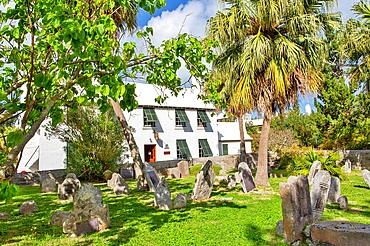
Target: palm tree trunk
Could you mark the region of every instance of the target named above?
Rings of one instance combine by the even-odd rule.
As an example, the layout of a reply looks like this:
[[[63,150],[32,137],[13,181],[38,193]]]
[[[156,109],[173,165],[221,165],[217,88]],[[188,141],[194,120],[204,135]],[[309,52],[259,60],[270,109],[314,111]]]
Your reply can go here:
[[[264,118],[262,128],[259,145],[258,158],[258,163],[256,176],[255,181],[256,185],[265,186],[270,186],[268,178],[268,138],[271,122],[271,117],[272,119],[271,112],[270,112],[266,110],[264,113]]]
[[[110,99],[113,109],[121,125],[122,130],[127,141],[130,149],[131,155],[133,159],[134,163],[134,165],[136,172],[136,178],[140,175],[142,175],[142,173],[144,166],[143,162],[140,155],[139,149],[134,138],[130,128],[126,120],[122,110],[119,103],[114,101],[115,100]]]
[[[242,114],[238,114],[237,116],[239,125],[240,139],[240,162],[246,162],[247,160],[245,142],[245,137],[244,133],[245,127],[243,120]]]

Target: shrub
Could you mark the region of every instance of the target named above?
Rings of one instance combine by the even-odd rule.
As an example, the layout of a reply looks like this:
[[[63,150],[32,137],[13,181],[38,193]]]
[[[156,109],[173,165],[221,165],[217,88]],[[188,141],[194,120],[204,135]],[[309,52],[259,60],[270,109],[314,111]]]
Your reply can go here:
[[[19,191],[19,187],[18,186],[14,184],[10,184],[9,182],[2,182],[4,183],[0,183],[0,201],[6,201],[4,202],[9,203],[11,202],[13,197],[17,195]]]
[[[290,157],[290,161],[286,169],[294,175],[303,175],[307,176],[313,163],[316,161],[321,161],[321,169],[329,172],[331,176],[335,176],[342,180],[346,179],[346,176],[340,166],[335,163],[340,160],[340,156],[338,152],[331,153],[327,156],[323,155],[324,154],[316,153],[313,149],[304,155],[300,155],[300,154]],[[285,161],[289,158],[285,156],[286,160]]]

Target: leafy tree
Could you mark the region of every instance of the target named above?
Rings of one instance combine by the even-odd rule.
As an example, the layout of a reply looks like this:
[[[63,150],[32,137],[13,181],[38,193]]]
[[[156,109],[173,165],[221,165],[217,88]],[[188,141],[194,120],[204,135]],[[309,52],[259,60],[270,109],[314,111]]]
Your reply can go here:
[[[103,114],[95,107],[91,106],[89,107],[78,107],[76,112],[70,108],[67,113],[64,122],[59,124],[55,127],[49,125],[48,132],[52,135],[57,137],[62,141],[67,143],[66,150],[67,158],[65,159],[67,170],[76,174],[80,179],[91,180],[102,180],[104,171],[118,172],[118,163],[122,163],[123,152],[125,151],[122,130],[115,120],[113,110],[109,110]]]
[[[213,56],[207,45],[193,37],[183,34],[156,47],[150,43],[151,28],[137,34],[147,42],[148,49],[145,53],[136,53],[136,43],[128,42],[121,44],[118,40],[117,23],[124,23],[120,26],[122,35],[126,30],[133,30],[132,17],[137,14],[136,7],[153,13],[156,8],[164,6],[165,0],[102,1],[98,0],[91,1],[45,0],[14,0],[14,5],[8,5],[10,0],[1,0],[0,3],[8,7],[0,16],[0,81],[2,85],[0,95],[1,99],[0,122],[21,113],[20,128],[10,133],[7,138],[10,150],[7,156],[7,161],[0,167],[0,181],[4,182],[11,179],[16,171],[15,159],[40,126],[46,117],[51,116],[54,126],[63,120],[63,106],[76,102],[81,105],[95,101],[103,112],[110,108],[109,97],[123,109],[131,110],[137,106],[134,85],[125,83],[127,79],[134,78],[137,74],[146,75],[149,83],[154,83],[171,88],[176,95],[181,88],[181,81],[176,75],[176,71],[181,67],[180,57],[184,59],[193,76],[204,78],[208,70],[203,62],[210,60]]]
[[[227,4],[223,11],[227,17],[222,24],[227,27],[222,32],[221,27],[216,34],[220,33],[219,37],[227,37],[225,42],[241,48],[240,58],[236,60],[234,67],[238,72],[239,77],[235,86],[233,96],[236,100],[235,105],[243,105],[248,109],[255,109],[264,115],[264,120],[259,145],[257,174],[255,180],[257,185],[269,186],[267,166],[268,137],[272,115],[277,112],[283,112],[288,107],[297,103],[298,95],[317,90],[318,86],[322,81],[322,77],[320,73],[323,59],[326,55],[325,46],[322,37],[324,23],[330,24],[330,20],[334,20],[339,16],[329,15],[324,15],[333,1],[322,1],[256,0],[240,0],[236,1],[220,1]]]

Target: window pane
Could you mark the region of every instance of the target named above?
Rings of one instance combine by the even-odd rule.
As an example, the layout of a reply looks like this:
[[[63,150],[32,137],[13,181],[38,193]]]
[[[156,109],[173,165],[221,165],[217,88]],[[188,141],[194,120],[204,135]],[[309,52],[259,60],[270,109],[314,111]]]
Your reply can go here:
[[[209,157],[213,156],[213,154],[211,150],[207,140],[205,139],[200,139],[199,141],[205,157]]]
[[[186,140],[176,140],[177,147],[178,147],[183,158],[187,158],[192,157],[190,151],[186,142]]]
[[[185,110],[177,110],[175,111],[177,115],[180,120],[180,122],[190,122],[186,114]]]
[[[144,108],[144,113],[146,117],[148,122],[158,122],[158,119],[154,109],[152,108]]]
[[[228,155],[228,144],[222,144],[223,154],[224,155]]]
[[[202,122],[210,123],[211,122],[205,111],[198,111],[198,114]]]

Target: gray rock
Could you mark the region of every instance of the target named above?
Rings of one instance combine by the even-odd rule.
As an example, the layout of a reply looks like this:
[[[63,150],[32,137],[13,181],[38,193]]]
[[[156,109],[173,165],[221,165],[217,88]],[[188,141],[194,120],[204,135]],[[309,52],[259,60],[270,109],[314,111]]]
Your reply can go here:
[[[50,219],[50,225],[55,226],[63,226],[63,224],[68,218],[72,216],[71,213],[70,213],[66,211],[56,210],[53,214]]]
[[[178,209],[186,207],[187,199],[186,195],[181,193],[179,194],[177,194],[175,199],[174,202],[174,208]]]
[[[75,174],[71,173],[69,173],[68,175],[67,173],[66,179],[59,185],[58,190],[58,196],[59,200],[66,200],[70,201],[74,199],[73,198],[74,193],[80,189],[81,185],[80,181],[77,179]]]
[[[362,176],[364,180],[370,189],[370,171],[366,170],[368,169],[363,169],[365,170],[362,170]]]
[[[84,225],[84,222],[89,221],[95,218],[98,218],[98,230],[101,231],[106,229],[110,224],[110,219],[108,206],[103,205],[102,194],[99,188],[94,187],[92,184],[84,184],[74,195],[74,209],[71,213],[74,217],[76,225],[70,225],[74,222],[72,219],[63,224],[63,230],[68,232],[70,227],[73,233],[78,235],[90,233],[90,231],[83,231],[79,230],[78,225]]]
[[[180,170],[176,167],[174,168],[168,168],[166,171],[166,177],[171,178],[181,178],[182,176]]]
[[[32,200],[24,202],[20,207],[19,210],[22,215],[26,215],[36,212],[37,208],[37,203],[36,205],[35,201]]]
[[[212,191],[213,185],[215,179],[215,175],[212,163],[212,161],[208,160],[202,167],[200,171],[197,175],[197,176],[193,190],[192,195],[192,199],[195,200],[201,200],[208,199],[210,196]]]
[[[350,159],[347,159],[345,162],[344,166],[342,168],[345,173],[351,173],[352,167]]]
[[[141,175],[140,174],[137,180],[137,189],[140,191],[149,191],[149,186],[146,181],[144,177]]]
[[[277,222],[276,225],[276,230],[278,235],[282,237],[284,237],[284,227],[283,220],[281,220]]]
[[[158,207],[163,210],[168,210],[172,209],[172,205],[171,194],[167,183],[164,177],[163,177],[154,191],[154,204],[157,208]]]
[[[238,172],[236,172],[235,175],[236,182],[237,184],[241,183],[242,178],[240,173]]]
[[[232,189],[236,187],[236,180],[235,175],[230,174],[230,176],[229,174],[227,178],[228,182],[228,189]]]
[[[128,194],[130,193],[128,185],[125,181],[120,174],[114,172],[111,179],[107,181],[107,185],[111,188],[112,188],[115,194],[117,195]]]
[[[289,177],[286,183],[280,183],[280,193],[282,200],[282,211],[283,217],[284,237],[288,243],[292,243],[303,239],[302,234],[305,225],[313,222],[313,218],[311,204],[310,199],[309,186],[308,182],[307,177],[301,175],[297,177],[293,175]]]
[[[55,192],[56,190],[56,181],[52,174],[50,173],[48,173],[48,174],[41,177],[40,181],[41,191],[44,193]]]
[[[348,209],[348,200],[346,196],[342,196],[340,197],[339,197],[337,201],[339,204],[340,209],[347,211]]]
[[[314,161],[314,162],[311,167],[310,170],[308,177],[308,181],[310,185],[312,184],[313,180],[313,179],[318,172],[320,169],[321,171],[321,162],[319,161]]]
[[[145,163],[144,166],[143,170],[143,174],[147,183],[148,183],[150,190],[155,190],[158,185],[160,181],[159,177],[155,169],[147,163]]]
[[[183,160],[181,161],[177,164],[177,165],[179,172],[180,170],[181,177],[186,177],[190,176],[189,168],[189,164],[188,161]]]
[[[9,214],[5,212],[1,212],[0,215],[0,221],[3,220],[9,220],[10,219],[10,215]]]
[[[341,189],[340,188],[340,181],[338,177],[331,177],[330,184],[330,185],[327,202],[330,203],[337,203],[337,201],[340,196]]]
[[[242,179],[241,182],[243,189],[244,192],[247,193],[254,189],[255,187],[254,179],[253,178],[252,173],[249,167],[245,162],[241,162],[238,166],[238,169]]]
[[[311,204],[313,213],[313,217],[314,221],[316,221],[320,220],[324,211],[327,201],[329,190],[331,177],[330,179],[330,173],[327,171],[322,170],[318,171],[313,180],[312,188],[310,196],[311,198]]]

